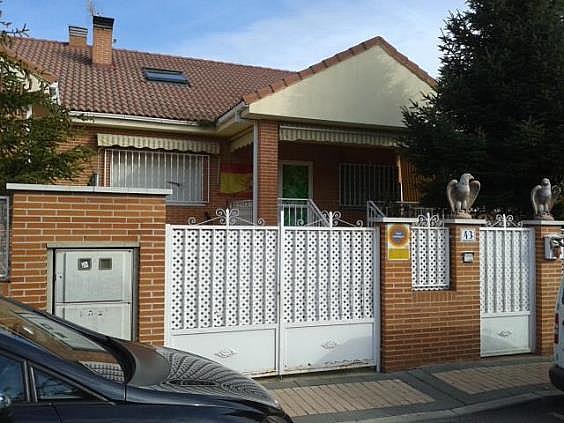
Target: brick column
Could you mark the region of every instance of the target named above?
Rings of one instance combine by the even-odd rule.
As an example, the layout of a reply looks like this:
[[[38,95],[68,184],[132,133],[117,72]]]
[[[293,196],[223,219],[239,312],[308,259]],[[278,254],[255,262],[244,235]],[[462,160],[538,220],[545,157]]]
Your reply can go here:
[[[257,187],[253,188],[257,190],[257,217],[264,219],[265,223],[269,225],[276,225],[278,222],[278,199],[279,195],[278,178],[278,150],[279,136],[278,123],[270,121],[259,121],[257,125],[258,134],[257,157],[258,162],[256,167],[258,172],[257,181]]]
[[[42,186],[28,188],[14,188],[12,196],[11,263],[9,289],[11,297],[40,309],[46,309],[49,280],[48,275],[48,250],[58,248],[103,248],[120,247],[125,243],[138,244],[138,278],[137,282],[138,303],[138,341],[160,345],[164,343],[165,270],[165,194],[126,194],[103,187],[76,187],[54,186],[43,192]]]
[[[554,312],[557,294],[559,288],[562,268],[562,264],[560,260],[549,260],[545,259],[544,245],[544,237],[549,234],[561,232],[564,222],[560,221],[541,221],[538,220],[522,222],[527,226],[534,227],[535,231],[535,259],[536,279],[535,283],[536,293],[535,299],[536,317],[536,353],[544,355],[549,355],[553,353],[554,319]]]
[[[380,268],[381,330],[381,369],[387,372],[412,368],[427,364],[449,361],[478,359],[480,355],[479,240],[479,228],[472,225],[477,236],[475,241],[468,243],[462,243],[458,234],[461,228],[460,224],[452,222],[450,228],[451,286],[449,290],[433,291],[415,291],[412,286],[412,257],[408,260],[388,260],[386,225],[393,223],[409,223],[410,219],[382,218],[380,224],[380,249],[381,253]],[[474,252],[474,263],[462,264],[462,252]]]

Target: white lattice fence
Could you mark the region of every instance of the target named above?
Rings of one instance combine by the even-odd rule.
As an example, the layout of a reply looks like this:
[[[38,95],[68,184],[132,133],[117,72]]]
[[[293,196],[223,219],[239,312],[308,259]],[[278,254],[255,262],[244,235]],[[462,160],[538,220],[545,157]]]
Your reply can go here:
[[[201,225],[167,226],[167,315],[166,346],[201,354],[248,374],[260,375],[328,369],[346,366],[377,365],[377,320],[375,283],[378,267],[378,230],[357,227],[334,227],[341,222],[339,213],[327,213],[331,227],[288,227],[236,226],[237,213],[226,210],[210,221],[224,225]]]
[[[507,227],[507,221],[505,217],[498,222],[504,222],[501,226],[484,227],[480,229],[480,281],[481,343],[481,352],[483,356],[532,352],[534,343],[534,296],[535,262],[534,228]]]
[[[167,270],[168,278],[167,301],[169,305],[168,340],[169,346],[190,351],[219,360],[230,358],[233,365],[245,371],[256,373],[272,373],[276,367],[276,333],[278,318],[277,272],[278,250],[278,227],[255,227],[195,226],[172,226],[168,227],[168,247]]]
[[[449,289],[450,283],[450,261],[449,238],[449,229],[443,226],[442,221],[436,216],[421,216],[417,224],[413,225],[411,229],[410,247],[411,253],[412,275],[412,286],[414,290],[436,290]]]
[[[283,230],[282,306],[283,316],[282,324],[286,334],[282,352],[282,365],[285,372],[338,367],[354,364],[375,365],[375,348],[374,335],[375,327],[373,298],[375,273],[378,257],[376,253],[378,235],[376,230],[360,228],[294,228]]]

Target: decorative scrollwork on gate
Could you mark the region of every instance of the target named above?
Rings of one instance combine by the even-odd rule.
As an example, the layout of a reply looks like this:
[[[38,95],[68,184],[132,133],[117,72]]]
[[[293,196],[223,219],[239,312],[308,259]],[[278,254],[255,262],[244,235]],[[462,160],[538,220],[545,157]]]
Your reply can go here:
[[[238,209],[223,208],[219,208],[215,210],[216,217],[211,218],[207,219],[200,222],[199,223],[195,217],[188,218],[187,223],[190,225],[205,225],[216,224],[223,225],[227,227],[235,225],[257,225],[261,226],[265,224],[263,218],[259,218],[254,222],[241,217]]]
[[[497,214],[494,219],[491,219],[487,221],[486,225],[492,227],[510,228],[511,227],[522,227],[522,222],[515,222],[514,216],[510,215],[502,214]]]
[[[444,227],[444,222],[439,215],[431,215],[429,212],[425,215],[419,215],[417,218],[417,222],[415,222],[413,226],[426,228],[435,227],[437,228]]]
[[[323,217],[326,221],[328,227],[335,227],[341,224],[345,226],[352,227],[362,227],[365,223],[361,220],[357,220],[356,222],[352,223],[342,219],[342,213],[339,211],[329,211],[325,210],[321,212]]]

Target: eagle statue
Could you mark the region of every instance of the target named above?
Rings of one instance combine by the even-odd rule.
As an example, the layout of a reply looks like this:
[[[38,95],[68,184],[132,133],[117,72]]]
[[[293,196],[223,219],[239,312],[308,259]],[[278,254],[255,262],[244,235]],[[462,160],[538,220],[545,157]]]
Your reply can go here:
[[[446,193],[454,218],[472,218],[469,212],[477,197],[481,186],[479,181],[475,179],[470,173],[465,173],[460,177],[460,181],[453,179],[447,184]]]
[[[533,187],[531,191],[531,199],[536,219],[545,220],[555,220],[551,214],[551,210],[555,199],[552,197],[556,197],[560,190],[556,187],[552,188],[549,178],[543,178],[540,185]]]

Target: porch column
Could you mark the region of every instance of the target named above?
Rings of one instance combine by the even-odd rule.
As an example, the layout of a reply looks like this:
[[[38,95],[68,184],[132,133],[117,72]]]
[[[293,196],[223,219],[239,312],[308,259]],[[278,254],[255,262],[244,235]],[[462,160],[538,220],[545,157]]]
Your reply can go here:
[[[554,333],[554,312],[555,304],[559,288],[562,269],[562,265],[561,260],[551,260],[545,259],[544,239],[547,234],[560,233],[564,225],[564,221],[556,221],[534,220],[522,222],[523,224],[530,227],[534,227],[535,231],[535,260],[536,278],[535,283],[536,299],[536,353],[544,355],[549,355],[553,353]]]
[[[262,218],[267,225],[276,225],[278,222],[278,157],[279,127],[278,122],[270,121],[258,121],[255,127],[257,133],[255,137],[256,142],[254,155],[256,174],[256,186],[253,187],[254,193],[254,200],[257,213],[255,218]]]

